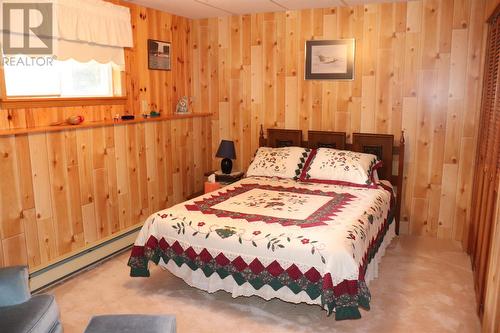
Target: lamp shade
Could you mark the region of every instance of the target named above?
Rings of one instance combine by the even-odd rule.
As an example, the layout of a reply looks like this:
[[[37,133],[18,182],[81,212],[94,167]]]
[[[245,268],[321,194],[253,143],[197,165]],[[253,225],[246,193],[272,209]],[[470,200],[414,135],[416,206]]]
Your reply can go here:
[[[222,140],[217,151],[216,156],[216,157],[232,159],[236,159],[235,147],[233,141],[226,140]]]

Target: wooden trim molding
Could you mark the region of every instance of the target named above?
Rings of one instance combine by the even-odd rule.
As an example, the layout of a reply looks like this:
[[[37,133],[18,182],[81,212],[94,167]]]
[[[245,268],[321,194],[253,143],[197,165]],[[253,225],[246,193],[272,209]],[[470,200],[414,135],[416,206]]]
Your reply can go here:
[[[127,96],[115,96],[113,97],[96,97],[60,98],[5,98],[0,101],[0,107],[3,109],[34,108],[47,107],[56,107],[79,106],[106,105],[123,105],[127,103]]]
[[[5,136],[27,134],[33,133],[50,132],[60,131],[74,129],[89,128],[110,126],[131,124],[145,122],[149,122],[193,118],[207,117],[211,116],[211,113],[191,113],[193,114],[179,115],[170,115],[152,118],[146,118],[138,117],[132,120],[107,120],[92,122],[85,122],[79,125],[67,125],[69,124],[60,125],[37,127],[0,130],[0,137]]]

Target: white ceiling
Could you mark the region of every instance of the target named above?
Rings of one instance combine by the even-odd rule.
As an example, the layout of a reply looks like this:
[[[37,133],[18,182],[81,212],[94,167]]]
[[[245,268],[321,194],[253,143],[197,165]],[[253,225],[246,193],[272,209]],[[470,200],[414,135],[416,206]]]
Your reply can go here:
[[[272,12],[310,8],[324,8],[342,6],[351,6],[366,3],[377,3],[393,1],[407,1],[405,0],[127,0],[130,2],[142,5],[143,6],[157,9],[177,15],[195,19],[202,18],[217,17],[231,15],[256,13],[257,12]]]

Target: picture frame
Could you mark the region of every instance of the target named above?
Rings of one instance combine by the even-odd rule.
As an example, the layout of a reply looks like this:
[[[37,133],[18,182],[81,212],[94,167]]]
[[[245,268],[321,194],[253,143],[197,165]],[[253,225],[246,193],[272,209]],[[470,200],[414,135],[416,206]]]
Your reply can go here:
[[[171,71],[171,54],[170,56],[171,48],[171,44],[172,43],[153,39],[148,39],[147,44],[148,42],[148,69],[153,70],[158,70]]]
[[[305,50],[306,57],[305,62],[305,80],[354,80],[354,67],[355,45],[355,39],[340,39],[338,40],[312,40],[306,41]]]

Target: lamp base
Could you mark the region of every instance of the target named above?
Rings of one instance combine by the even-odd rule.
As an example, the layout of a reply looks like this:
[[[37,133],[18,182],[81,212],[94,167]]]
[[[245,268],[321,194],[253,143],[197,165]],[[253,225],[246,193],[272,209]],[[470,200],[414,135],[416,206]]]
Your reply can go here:
[[[221,162],[221,169],[222,173],[226,174],[230,174],[232,170],[232,160],[227,158],[223,158]]]

